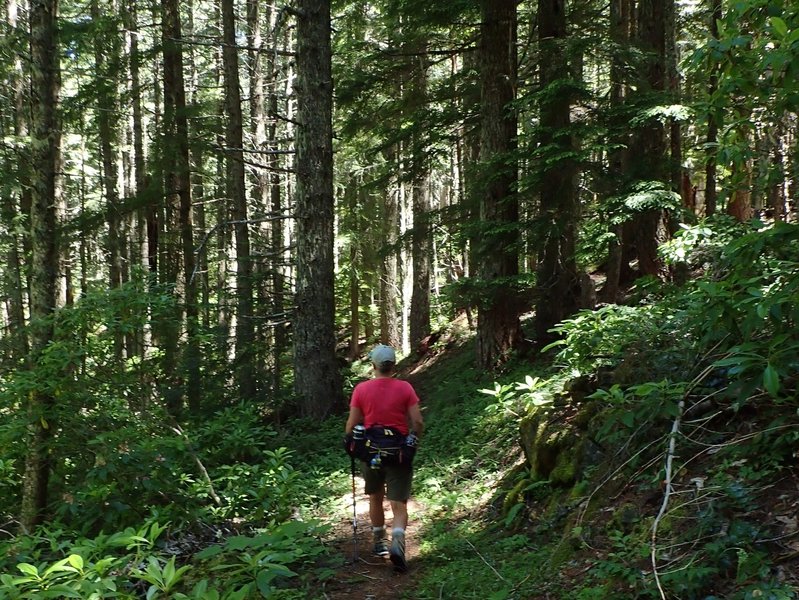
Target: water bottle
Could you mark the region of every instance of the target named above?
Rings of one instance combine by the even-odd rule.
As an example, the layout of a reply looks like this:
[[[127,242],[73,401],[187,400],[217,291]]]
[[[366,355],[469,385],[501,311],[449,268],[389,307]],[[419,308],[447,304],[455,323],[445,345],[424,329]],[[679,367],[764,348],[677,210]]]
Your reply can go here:
[[[407,436],[405,440],[405,445],[410,448],[414,448],[416,447],[418,442],[418,438],[412,430]]]
[[[359,441],[364,439],[366,430],[362,424],[358,424],[353,428],[352,432],[353,440]]]

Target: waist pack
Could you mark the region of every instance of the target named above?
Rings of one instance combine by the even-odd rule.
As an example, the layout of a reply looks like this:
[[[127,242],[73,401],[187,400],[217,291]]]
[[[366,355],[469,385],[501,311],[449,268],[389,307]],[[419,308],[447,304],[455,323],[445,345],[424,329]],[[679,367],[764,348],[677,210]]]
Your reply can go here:
[[[352,433],[345,436],[345,449],[349,455],[368,463],[375,468],[382,466],[411,465],[416,450],[415,446],[409,446],[406,442],[407,437],[397,429],[380,425],[376,425],[366,429],[362,439],[355,439]]]

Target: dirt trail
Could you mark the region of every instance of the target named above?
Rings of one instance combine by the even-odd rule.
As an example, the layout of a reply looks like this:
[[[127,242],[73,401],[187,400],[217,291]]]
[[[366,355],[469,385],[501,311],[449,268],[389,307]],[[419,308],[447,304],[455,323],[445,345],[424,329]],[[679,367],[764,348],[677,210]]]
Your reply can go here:
[[[408,572],[403,574],[395,572],[389,559],[372,556],[372,535],[368,512],[368,497],[363,494],[363,480],[356,477],[357,551],[357,561],[352,526],[352,495],[348,494],[340,499],[341,506],[349,506],[349,516],[334,524],[335,535],[332,550],[346,558],[347,562],[334,577],[325,584],[322,597],[332,600],[400,600],[403,594],[412,588],[419,571],[418,557],[419,553],[418,524],[423,507],[412,499],[408,503],[409,518],[410,522],[406,534],[406,556],[408,563]],[[392,515],[389,503],[385,502],[384,506],[386,517],[387,529],[390,529]]]

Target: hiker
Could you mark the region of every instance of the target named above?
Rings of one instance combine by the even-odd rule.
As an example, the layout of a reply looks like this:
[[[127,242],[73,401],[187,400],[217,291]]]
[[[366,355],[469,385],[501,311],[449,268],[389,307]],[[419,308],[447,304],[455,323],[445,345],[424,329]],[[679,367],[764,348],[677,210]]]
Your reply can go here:
[[[419,399],[410,383],[394,378],[396,363],[395,351],[390,346],[378,345],[371,351],[370,356],[374,370],[374,378],[357,385],[353,392],[345,432],[348,436],[358,424],[362,423],[368,433],[370,428],[376,425],[396,430],[414,446],[423,432],[424,422],[419,406]],[[365,492],[369,497],[369,511],[374,541],[374,554],[384,558],[387,554],[397,570],[404,572],[407,568],[405,556],[405,531],[408,519],[407,502],[410,496],[413,472],[412,463],[408,461],[400,464],[375,464],[361,463],[365,484]],[[393,515],[391,548],[387,543],[383,502],[385,496],[389,499]]]

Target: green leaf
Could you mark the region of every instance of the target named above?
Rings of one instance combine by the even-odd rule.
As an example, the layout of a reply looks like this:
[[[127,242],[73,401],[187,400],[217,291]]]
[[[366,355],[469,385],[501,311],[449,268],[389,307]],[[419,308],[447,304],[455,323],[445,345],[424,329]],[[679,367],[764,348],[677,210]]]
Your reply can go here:
[[[46,598],[76,598],[80,599],[84,597],[81,593],[70,588],[66,585],[61,584],[52,587],[46,592],[38,592],[39,596]]]
[[[769,363],[763,373],[763,385],[766,390],[772,397],[777,395],[780,387],[779,375],[776,369]]]
[[[166,564],[163,569],[163,577],[165,584],[169,585],[175,576],[175,557],[173,556]]]
[[[633,412],[626,411],[621,414],[620,420],[625,426],[629,428],[633,428],[635,420],[635,416]]]
[[[83,558],[79,555],[75,554],[71,554],[68,558],[69,563],[76,569],[80,571],[84,569],[84,562]]]
[[[214,557],[224,552],[225,548],[219,545],[214,546],[210,546],[193,555],[198,559],[202,560]]]
[[[514,505],[509,510],[504,522],[506,528],[511,525],[518,514],[525,506],[523,503],[518,503]]]
[[[787,25],[783,19],[775,16],[770,19],[771,24],[777,34],[780,38],[784,38],[788,31]]]
[[[265,569],[264,571],[259,572],[256,581],[259,590],[264,598],[268,598],[270,594],[272,589],[271,584],[272,579],[274,579],[274,575]]]
[[[17,569],[23,573],[23,574],[38,578],[39,574],[38,569],[33,565],[26,563],[21,563],[17,565]]]
[[[252,537],[246,536],[235,536],[227,539],[226,545],[229,550],[242,550],[253,547],[257,545],[257,539]]]
[[[275,563],[265,565],[266,569],[270,571],[274,576],[292,577],[296,577],[298,573],[296,573],[284,565]],[[285,556],[286,560],[290,558],[289,556]]]

